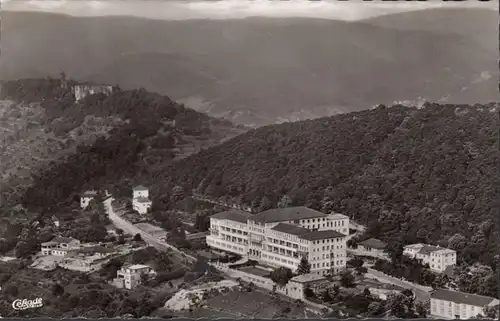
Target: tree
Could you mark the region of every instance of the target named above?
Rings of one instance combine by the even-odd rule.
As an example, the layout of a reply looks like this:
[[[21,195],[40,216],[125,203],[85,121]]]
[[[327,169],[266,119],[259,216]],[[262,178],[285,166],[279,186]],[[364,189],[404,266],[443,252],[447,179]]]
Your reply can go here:
[[[261,212],[271,209],[273,206],[272,202],[271,202],[267,196],[264,196],[261,200],[259,206],[258,211]]]
[[[52,288],[52,291],[53,295],[58,296],[59,296],[63,295],[65,291],[63,287],[58,283],[55,283]]]
[[[386,305],[391,315],[400,318],[412,318],[416,316],[415,310],[414,299],[406,295],[402,294],[392,294],[387,297]]]
[[[352,273],[348,271],[344,271],[341,275],[340,282],[342,286],[347,288],[352,287],[355,285],[355,278]]]
[[[369,288],[365,288],[363,292],[363,295],[367,297],[371,296],[371,292],[370,292]]]
[[[428,301],[424,301],[426,302],[416,302],[415,305],[415,312],[418,318],[426,318],[430,310],[430,302]]]
[[[136,242],[143,241],[142,237],[140,233],[138,233],[134,235],[133,240],[134,241],[138,241]]]
[[[304,289],[304,297],[309,298],[314,298],[315,296],[314,292],[313,291],[309,285],[307,285]]]
[[[279,202],[278,205],[279,208],[284,208],[288,207],[292,204],[292,200],[291,199],[288,195],[284,195]]]
[[[348,265],[354,268],[362,267],[364,263],[364,261],[362,259],[358,258],[354,258],[348,261],[347,260],[347,265]]]
[[[283,267],[279,267],[272,271],[270,275],[272,281],[281,287],[284,287],[293,276],[293,272],[288,268]]]
[[[323,301],[326,302],[332,302],[333,300],[333,299],[330,294],[328,289],[325,289],[323,293]]]
[[[195,227],[198,231],[203,232],[208,231],[210,227],[210,219],[208,215],[203,215],[197,214],[196,216],[194,228]]]
[[[304,255],[301,259],[297,269],[297,274],[301,275],[310,273],[311,268],[311,264],[308,261],[307,257],[305,256]]]
[[[485,316],[492,319],[498,320],[499,316],[499,312],[500,306],[498,305],[494,306],[489,306],[484,309]]]

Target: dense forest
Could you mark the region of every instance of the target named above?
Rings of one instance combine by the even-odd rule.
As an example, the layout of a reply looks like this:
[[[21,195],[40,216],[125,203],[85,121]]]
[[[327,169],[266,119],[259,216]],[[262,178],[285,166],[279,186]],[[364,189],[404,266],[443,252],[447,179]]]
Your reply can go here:
[[[213,197],[229,195],[230,201],[248,204],[258,211],[275,206],[285,197],[293,205],[304,205],[326,212],[334,211],[343,213],[368,226],[368,235],[393,243],[427,242],[451,247],[459,251],[459,258],[470,263],[478,260],[490,265],[497,251],[499,235],[495,227],[497,206],[497,160],[496,104],[470,106],[427,104],[421,109],[399,106],[388,107],[382,106],[372,110],[301,122],[264,127],[241,135],[221,145],[202,151],[180,163],[169,166],[155,177],[154,190],[157,196],[169,192],[168,185],[180,185]]]
[[[117,129],[107,138],[101,138],[92,146],[79,147],[78,152],[64,163],[55,164],[43,173],[36,174],[34,186],[26,193],[23,204],[34,209],[58,206],[59,202],[68,201],[83,188],[104,184],[117,190],[135,180],[150,186],[156,212],[167,209],[170,205],[173,186],[181,186],[188,194],[193,190],[202,194],[250,206],[257,211],[276,206],[285,198],[290,205],[304,205],[326,212],[334,211],[343,213],[368,226],[368,235],[393,243],[427,242],[451,247],[459,251],[459,257],[468,262],[479,261],[491,265],[498,245],[498,231],[495,227],[495,215],[497,208],[497,165],[496,104],[470,106],[429,104],[420,109],[398,105],[390,107],[381,105],[375,109],[307,121],[268,126],[247,132],[217,146],[205,148],[180,162],[165,162],[170,146],[160,146],[156,161],[144,161],[154,155],[154,140],[147,138],[160,130],[158,119],[172,117],[189,111],[170,102],[165,103],[176,108],[162,108],[165,100],[158,102],[142,90],[114,94],[109,97],[92,96],[84,102],[87,108],[107,112],[109,108],[126,110],[129,124]],[[190,121],[193,130],[202,128],[204,115],[193,112],[197,121]],[[140,110],[152,104],[159,107],[145,114]]]

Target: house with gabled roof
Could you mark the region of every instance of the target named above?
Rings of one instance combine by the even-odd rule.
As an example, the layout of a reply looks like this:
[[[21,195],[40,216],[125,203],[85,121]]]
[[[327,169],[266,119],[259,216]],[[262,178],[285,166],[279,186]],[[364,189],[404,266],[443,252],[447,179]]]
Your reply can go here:
[[[457,258],[456,255],[456,251],[438,246],[431,245],[420,243],[405,246],[403,250],[403,254],[408,256],[414,258],[421,260],[423,264],[428,264],[431,269],[436,272],[441,273],[445,272],[448,267],[456,265]]]
[[[475,318],[478,316],[485,316],[485,309],[488,307],[494,307],[499,305],[500,301],[496,298],[474,294],[444,289],[436,289],[431,293],[430,312],[430,316],[445,319],[466,319]]]
[[[133,209],[139,213],[142,214],[146,214],[149,210],[151,208],[152,204],[151,200],[149,198],[149,190],[145,187],[141,185],[140,185],[133,188],[133,197],[132,201]]]
[[[80,249],[81,245],[80,241],[76,239],[68,237],[64,237],[56,236],[51,241],[42,243],[41,246],[41,254],[47,256],[47,255],[60,256],[66,256],[70,251]]]

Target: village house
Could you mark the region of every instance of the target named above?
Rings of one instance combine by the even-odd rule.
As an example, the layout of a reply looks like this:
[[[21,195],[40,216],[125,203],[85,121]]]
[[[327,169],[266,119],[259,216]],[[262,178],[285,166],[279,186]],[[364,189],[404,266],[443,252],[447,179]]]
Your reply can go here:
[[[403,254],[407,255],[407,256],[421,260],[424,265],[428,264],[431,270],[435,272],[442,273],[450,266],[456,265],[457,258],[456,257],[456,251],[447,248],[419,243],[405,246],[404,249]]]
[[[51,241],[42,243],[41,248],[42,255],[47,256],[51,255],[54,256],[65,256],[69,253],[67,252],[78,249],[82,246],[81,245],[80,241],[72,238],[62,237],[54,237]]]
[[[52,216],[51,218],[53,223],[56,228],[60,227],[60,223],[59,219],[55,216]]]
[[[500,302],[497,298],[490,297],[443,289],[438,289],[431,293],[431,301],[430,312],[431,316],[446,319],[466,319],[475,318],[480,315],[485,317],[485,308],[497,306]]]
[[[143,186],[138,186],[133,188],[133,198],[132,202],[133,208],[136,211],[140,214],[146,214],[151,207],[152,203],[149,198],[149,192],[147,188]]]
[[[78,101],[84,98],[89,95],[92,95],[100,93],[108,95],[112,93],[113,91],[113,86],[105,85],[78,84],[80,85],[74,85],[72,88],[72,92],[75,96],[75,100]]]
[[[325,214],[306,207],[290,207],[273,209],[253,215],[244,211],[232,210],[216,214],[210,217],[210,234],[206,238],[207,245],[213,248],[247,257],[265,265],[276,267],[286,267],[295,272],[302,257],[306,257],[311,265],[311,272],[319,275],[336,274],[345,269],[346,263],[346,235],[340,231],[348,232],[349,220],[347,216],[339,214]]]
[[[90,202],[98,195],[97,191],[93,190],[89,191],[86,191],[81,197],[81,202],[80,200],[81,208],[84,209],[90,204]]]
[[[68,252],[63,261],[59,262],[59,266],[71,270],[83,272],[92,272],[101,269],[102,265],[109,261],[109,259],[116,253],[113,250],[102,246],[90,246],[88,247],[84,247],[74,250]]]
[[[377,255],[385,255],[385,249],[387,248],[387,244],[384,242],[380,240],[374,238],[370,238],[370,239],[365,240],[358,243],[358,249],[367,253]]]
[[[152,268],[146,265],[137,264],[123,267],[117,272],[117,277],[112,281],[116,286],[120,288],[132,289],[141,283],[141,279],[142,275],[155,275],[156,273]]]

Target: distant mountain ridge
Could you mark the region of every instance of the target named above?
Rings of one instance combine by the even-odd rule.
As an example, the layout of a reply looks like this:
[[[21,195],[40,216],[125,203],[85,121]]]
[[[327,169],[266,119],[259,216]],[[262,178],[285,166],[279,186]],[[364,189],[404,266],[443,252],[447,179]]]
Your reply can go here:
[[[216,20],[165,21],[128,17],[79,18],[39,13],[2,12],[2,58],[0,62],[0,74],[7,79],[33,75],[57,74],[62,70],[75,79],[117,84],[126,89],[142,87],[184,102],[195,102],[193,108],[243,124],[258,126],[276,122],[291,121],[365,109],[379,103],[391,104],[396,101],[411,101],[422,97],[430,101],[436,101],[446,96],[448,101],[470,103],[496,101],[498,96],[497,86],[490,81],[475,85],[475,90],[461,91],[485,71],[497,78],[497,25],[491,17],[498,18],[496,13],[490,10],[467,9],[463,11],[435,9],[380,17],[357,22],[296,18],[281,19],[253,18],[237,20]],[[482,22],[471,25],[462,22],[469,14]],[[425,19],[426,14],[435,17],[435,27]],[[480,41],[471,37],[481,31]],[[399,19],[400,15],[413,18]]]

